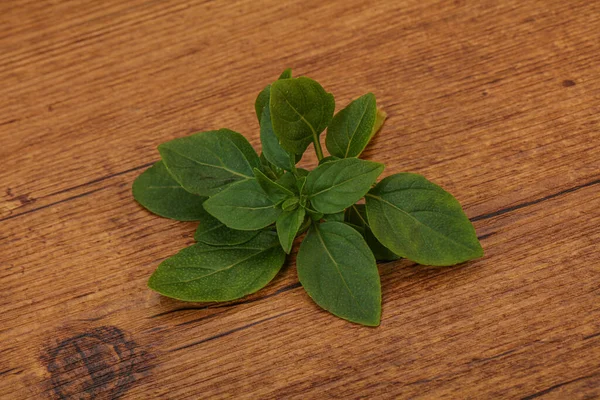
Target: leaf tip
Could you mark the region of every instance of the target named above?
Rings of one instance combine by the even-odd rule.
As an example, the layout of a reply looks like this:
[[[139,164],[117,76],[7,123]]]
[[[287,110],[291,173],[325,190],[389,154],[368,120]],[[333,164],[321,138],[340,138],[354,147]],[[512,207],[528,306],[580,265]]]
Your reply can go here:
[[[156,270],[150,277],[147,282],[147,287],[156,292],[160,293],[159,289],[158,288],[157,283]]]
[[[362,325],[370,327],[378,327],[381,323],[381,305],[379,305],[377,312],[372,315],[368,315],[363,319],[359,321],[354,321]]]

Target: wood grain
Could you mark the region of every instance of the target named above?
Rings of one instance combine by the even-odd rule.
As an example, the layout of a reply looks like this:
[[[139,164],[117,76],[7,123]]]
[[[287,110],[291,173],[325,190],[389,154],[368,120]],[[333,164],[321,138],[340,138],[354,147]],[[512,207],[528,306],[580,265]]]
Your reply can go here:
[[[600,399],[600,126],[600,2],[581,0],[434,1],[331,2],[106,0],[45,1],[11,0],[0,2],[0,266],[0,397],[9,399],[48,398],[287,398],[447,398]],[[375,329],[350,324],[321,311],[300,288],[293,261],[264,290],[239,301],[223,304],[188,304],[161,297],[147,289],[146,280],[159,262],[192,242],[195,224],[174,222],[151,215],[133,201],[130,190],[133,179],[157,159],[156,144],[197,131],[227,127],[243,133],[258,150],[260,143],[253,107],[254,96],[286,67],[318,80],[337,97],[337,108],[371,90],[390,117],[365,156],[386,163],[385,175],[403,171],[422,173],[458,197],[481,237],[485,258],[451,268],[432,268],[401,261],[380,265],[383,291],[383,324]],[[310,154],[302,163],[313,167],[316,159]]]

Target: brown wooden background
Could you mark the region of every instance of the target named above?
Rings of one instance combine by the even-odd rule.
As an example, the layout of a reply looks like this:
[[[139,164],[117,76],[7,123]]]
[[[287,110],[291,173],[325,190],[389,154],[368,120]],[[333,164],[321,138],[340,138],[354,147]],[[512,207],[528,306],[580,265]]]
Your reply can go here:
[[[0,2],[0,393],[1,399],[74,398],[269,398],[286,399],[371,398],[480,399],[497,398],[600,399],[600,2],[588,0],[481,0],[309,1],[5,0]],[[232,304],[188,304],[161,297],[146,288],[146,280],[159,262],[193,241],[194,223],[180,223],[152,216],[133,201],[130,190],[133,179],[159,157],[155,149],[159,143],[197,131],[226,127],[242,132],[259,149],[258,125],[252,108],[256,94],[286,67],[320,81],[336,98],[338,107],[371,90],[390,117],[365,156],[386,163],[386,174],[404,171],[422,173],[458,197],[481,237],[486,257],[451,269],[417,266],[406,261],[382,264],[383,316],[381,327],[374,329],[347,323],[320,310],[300,288],[293,262],[264,290]],[[304,165],[315,165],[311,155]]]

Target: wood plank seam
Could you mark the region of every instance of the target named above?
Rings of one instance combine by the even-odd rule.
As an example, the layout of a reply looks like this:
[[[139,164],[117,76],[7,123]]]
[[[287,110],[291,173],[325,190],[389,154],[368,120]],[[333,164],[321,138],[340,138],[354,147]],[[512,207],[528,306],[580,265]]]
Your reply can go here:
[[[297,311],[298,309],[287,311],[279,314],[256,321],[228,331],[223,332],[213,336],[182,346],[174,348],[169,350],[169,352],[173,352],[189,348],[203,343],[224,337],[229,335],[252,327],[263,323]]]
[[[598,373],[577,378],[564,382],[555,385],[541,391],[535,393],[531,395],[521,398],[521,400],[529,400],[543,396],[561,387],[580,381],[600,376],[600,373]]]
[[[496,211],[476,216],[470,219],[473,223],[474,222],[487,219],[497,216],[505,214],[522,208],[541,203],[541,202],[553,199],[562,195],[574,192],[581,189],[596,185],[600,183],[600,179],[595,180],[563,190],[541,198],[526,202],[518,204],[513,206],[500,209]]]

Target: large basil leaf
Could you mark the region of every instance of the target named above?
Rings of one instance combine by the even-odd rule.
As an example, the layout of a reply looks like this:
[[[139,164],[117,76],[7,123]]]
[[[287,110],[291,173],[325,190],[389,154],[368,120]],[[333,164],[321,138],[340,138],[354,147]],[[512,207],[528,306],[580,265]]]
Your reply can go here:
[[[165,217],[181,221],[193,221],[200,220],[203,214],[202,202],[206,199],[188,192],[170,175],[162,161],[159,161],[136,178],[133,184],[132,190],[134,198],[144,207],[155,214]]]
[[[294,166],[300,159],[302,155],[296,155],[289,153],[282,148],[273,130],[272,126],[269,106],[271,85],[268,85],[258,96],[255,104],[255,108],[260,126],[260,135],[263,155],[273,164],[280,168],[287,170],[292,170]],[[287,69],[280,75],[279,79],[287,79],[291,78],[291,69]]]
[[[240,230],[256,230],[261,229],[275,222],[281,211],[267,195],[255,179],[249,179],[238,183],[211,197],[203,203],[205,210],[218,219],[230,228]]]
[[[346,210],[345,220],[358,230],[364,237],[366,242],[373,253],[374,257],[379,261],[390,261],[399,259],[401,257],[394,253],[379,242],[372,232],[368,223],[368,220],[366,212],[366,208],[364,204],[354,204]]]
[[[255,110],[259,124],[262,125],[261,120],[263,114],[263,110],[269,103],[271,85],[268,85],[260,92],[255,101]],[[288,79],[292,77],[292,71],[289,67],[281,73],[278,79]]]
[[[456,199],[446,191],[419,175],[407,173],[402,173],[386,177],[366,195],[366,206],[369,224],[376,238],[385,246],[397,254],[421,264],[440,266],[452,265],[483,256],[483,250],[477,238],[475,230]]]
[[[211,196],[226,188],[233,183],[253,178],[253,168],[260,168],[260,159],[250,144],[241,134],[225,129],[215,131],[208,131],[177,139],[162,144],[158,148],[164,163],[171,175],[189,192],[203,196]]]
[[[270,111],[273,130],[283,148],[289,152],[302,155],[310,143],[319,140],[319,135],[327,126],[331,120],[335,106],[334,96],[326,92],[320,84],[313,80],[305,77],[279,80],[271,84],[270,105]]]
[[[276,227],[281,245],[286,253],[289,254],[291,250],[294,240],[304,220],[305,214],[305,209],[299,207],[291,211],[284,211],[278,218],[276,222]]]
[[[286,170],[292,170],[294,165],[300,160],[300,156],[293,155],[284,150],[279,143],[279,139],[275,135],[272,126],[269,107],[265,107],[261,118],[260,127],[260,135],[263,153],[268,160],[275,165]]]
[[[366,194],[384,169],[384,164],[353,158],[330,161],[319,166],[308,174],[304,188],[303,193],[307,195],[314,210],[327,214],[333,214],[341,211],[355,203]]]
[[[371,137],[376,122],[377,109],[375,97],[372,93],[368,93],[351,102],[348,106],[337,113],[333,118],[327,129],[326,142],[326,146],[330,154],[341,158],[358,157],[367,145]]]
[[[166,296],[182,300],[203,302],[212,301],[226,301],[236,299],[257,291],[270,282],[280,269],[285,259],[285,254],[281,248],[274,232],[261,232],[258,236],[243,244],[232,246],[215,247],[199,243],[184,249],[175,255],[162,262],[149,280],[148,287]]]
[[[244,243],[255,237],[261,231],[249,231],[235,230],[228,227],[203,209],[199,225],[195,233],[194,239],[199,242],[215,246],[225,246],[236,245]]]
[[[318,305],[339,317],[358,323],[371,326],[376,326],[380,324],[381,304],[381,292],[380,281],[375,259],[363,238],[357,231],[343,223],[332,221],[312,226],[300,247],[297,258],[297,270],[300,282],[310,296]]]

